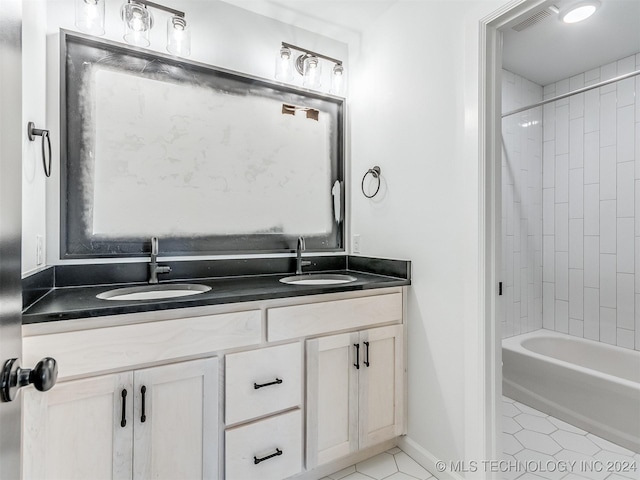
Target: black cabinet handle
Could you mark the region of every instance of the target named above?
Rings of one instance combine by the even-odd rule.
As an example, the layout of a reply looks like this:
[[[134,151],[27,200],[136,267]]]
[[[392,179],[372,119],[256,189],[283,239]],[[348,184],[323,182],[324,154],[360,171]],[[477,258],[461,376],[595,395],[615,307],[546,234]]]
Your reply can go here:
[[[364,364],[368,367],[370,366],[369,355],[369,346],[370,346],[368,341],[364,341],[366,342],[363,342],[365,346],[365,357]]]
[[[258,389],[264,387],[270,386],[273,385],[282,384],[284,380],[277,378],[276,377],[275,381],[269,383],[261,384],[254,383],[254,389]]]
[[[141,421],[143,424],[146,420],[146,415],[145,411],[146,409],[145,402],[146,386],[142,386],[141,389],[141,395],[142,393],[141,402],[142,409],[141,414]]]
[[[360,345],[358,344],[353,344],[356,349],[355,358],[356,356],[356,363],[354,363],[355,368],[358,369],[360,368],[359,357],[359,351]]]
[[[260,458],[258,458],[254,456],[254,464],[256,465],[262,462],[275,457],[283,454],[283,451],[278,448],[276,448],[276,452],[270,455]]]
[[[123,389],[121,393],[122,401],[122,414],[121,423],[120,423],[123,428],[126,426],[126,404],[127,390]]]

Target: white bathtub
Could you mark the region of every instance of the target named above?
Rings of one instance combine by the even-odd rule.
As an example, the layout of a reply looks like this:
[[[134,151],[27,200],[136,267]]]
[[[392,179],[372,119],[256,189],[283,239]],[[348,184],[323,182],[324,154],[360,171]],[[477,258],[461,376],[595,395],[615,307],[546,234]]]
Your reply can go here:
[[[640,352],[613,346],[546,330],[540,330],[502,340],[503,370],[503,393],[507,396],[629,449],[640,452]]]

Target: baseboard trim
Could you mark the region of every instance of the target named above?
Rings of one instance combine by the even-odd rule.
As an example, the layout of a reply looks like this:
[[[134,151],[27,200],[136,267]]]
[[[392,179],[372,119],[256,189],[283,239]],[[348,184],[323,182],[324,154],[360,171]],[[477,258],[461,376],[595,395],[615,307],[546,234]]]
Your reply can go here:
[[[398,438],[397,445],[400,448],[424,468],[440,480],[464,480],[464,478],[458,474],[450,471],[447,467],[444,471],[439,471],[435,464],[441,460],[418,444],[408,436]]]

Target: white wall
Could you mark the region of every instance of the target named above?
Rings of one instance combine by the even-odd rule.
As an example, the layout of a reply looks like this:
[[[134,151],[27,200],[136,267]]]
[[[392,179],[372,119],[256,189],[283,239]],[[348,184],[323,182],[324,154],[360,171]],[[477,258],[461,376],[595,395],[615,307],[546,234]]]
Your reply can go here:
[[[479,284],[478,189],[478,98],[479,20],[508,2],[438,1],[399,1],[362,35],[362,51],[352,53],[352,82],[350,91],[352,172],[352,233],[361,235],[362,254],[411,259],[413,268],[408,311],[409,441],[430,458],[453,459],[473,458],[472,448],[483,449],[483,440],[474,435],[485,417],[476,404],[485,384],[476,374],[480,353],[476,350],[480,329],[478,307]],[[359,190],[363,173],[375,165],[381,166],[384,187],[377,197],[368,201]]]
[[[34,15],[25,14],[24,24],[26,41],[24,50],[25,123],[28,117],[51,130],[54,156],[52,177],[46,181],[46,200],[44,191],[45,183],[34,143],[25,146],[25,176],[23,216],[24,220],[23,273],[31,272],[35,267],[35,235],[45,235],[47,246],[47,264],[59,263],[59,109],[59,65],[57,32],[62,28],[75,31],[75,0],[28,0],[24,9],[34,10]],[[189,59],[268,79],[273,79],[276,55],[283,40],[343,60],[348,70],[348,48],[345,43],[266,17],[220,1],[186,0],[173,0],[169,6],[184,11],[192,30],[192,53]],[[118,0],[106,0],[105,39],[122,42],[123,28],[119,12],[122,2]],[[151,32],[151,49],[166,53],[166,22],[169,15],[153,9],[156,25]],[[36,177],[30,174],[35,160]],[[325,68],[325,76],[329,79],[329,69]],[[325,84],[327,91],[329,84],[327,80]]]
[[[549,104],[544,107],[544,208],[544,293],[543,323],[545,328],[623,347],[640,350],[640,189],[640,77],[635,77]],[[544,96],[548,98],[611,78],[640,68],[640,54],[637,54],[544,87]]]
[[[502,338],[542,329],[542,117],[542,106],[503,118],[502,131],[502,264],[503,299],[501,324]],[[502,112],[508,112],[541,101],[543,94],[542,87],[516,74],[502,70]]]

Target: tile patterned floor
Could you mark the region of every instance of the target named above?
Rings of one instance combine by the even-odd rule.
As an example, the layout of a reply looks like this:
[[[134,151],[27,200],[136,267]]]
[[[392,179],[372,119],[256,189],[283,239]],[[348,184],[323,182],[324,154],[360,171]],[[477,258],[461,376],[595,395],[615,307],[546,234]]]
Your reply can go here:
[[[503,459],[511,464],[533,462],[533,470],[538,465],[551,465],[548,471],[526,472],[514,470],[503,474],[503,479],[508,480],[537,480],[541,479],[560,480],[640,480],[640,454],[626,449],[506,397],[503,397]],[[623,471],[598,471],[610,466],[614,469],[626,463],[631,466],[635,465],[638,469]],[[561,466],[568,466],[564,472],[550,471]],[[575,461],[574,468],[568,468]]]
[[[375,456],[357,464],[332,474],[321,480],[369,480],[373,479],[380,480],[418,480],[437,479],[399,448],[395,448]]]

